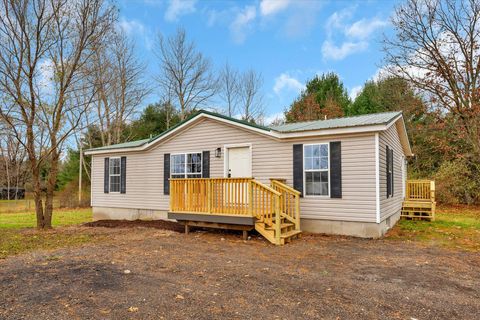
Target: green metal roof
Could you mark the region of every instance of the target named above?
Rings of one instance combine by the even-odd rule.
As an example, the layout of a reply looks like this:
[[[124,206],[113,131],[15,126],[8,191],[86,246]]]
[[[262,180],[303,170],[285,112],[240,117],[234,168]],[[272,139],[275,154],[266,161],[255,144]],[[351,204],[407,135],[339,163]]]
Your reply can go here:
[[[237,119],[220,114],[204,110],[200,110],[176,125],[156,136],[149,139],[145,139],[117,144],[86,150],[87,151],[100,151],[139,147],[143,145],[151,142],[167,134],[192,119],[201,114],[205,114],[220,118],[269,132],[269,131],[286,132],[293,132],[315,130],[350,127],[371,125],[386,124],[398,117],[402,112],[388,112],[357,116],[332,119],[303,122],[291,123],[275,126],[268,127],[255,124],[242,120]]]
[[[217,113],[205,110],[199,110],[188,117],[184,120],[172,127],[158,135],[148,139],[144,139],[107,146],[95,148],[87,150],[85,151],[94,151],[113,150],[117,149],[138,147],[151,142],[165,135],[174,130],[178,127],[189,121],[197,116],[201,114],[205,114],[220,118],[231,121],[258,129],[266,131],[271,131],[271,129],[267,127],[248,122],[248,121],[241,120],[230,117]]]
[[[133,141],[117,144],[102,147],[94,148],[93,148],[86,151],[92,151],[111,150],[123,148],[129,148],[138,147],[143,145],[148,142],[149,142],[150,139],[144,139],[140,140]]]
[[[399,116],[402,112],[387,112],[383,113],[380,113],[355,116],[331,119],[302,122],[290,123],[270,127],[272,130],[280,132],[294,132],[316,130],[350,127],[386,124],[392,121]]]

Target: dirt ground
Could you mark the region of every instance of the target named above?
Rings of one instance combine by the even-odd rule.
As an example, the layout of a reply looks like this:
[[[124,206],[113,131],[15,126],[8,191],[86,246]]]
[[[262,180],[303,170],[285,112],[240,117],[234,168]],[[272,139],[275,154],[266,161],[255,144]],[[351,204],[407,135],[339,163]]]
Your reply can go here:
[[[51,251],[39,251],[0,260],[0,319],[269,319],[478,319],[480,312],[480,254],[471,252],[450,250],[391,240],[365,240],[353,238],[307,235],[282,247],[275,247],[255,234],[249,241],[242,241],[240,233],[198,230],[186,235],[173,230],[181,230],[177,224],[158,225],[153,228],[141,223],[125,224],[121,228],[97,222],[96,227],[75,227],[81,232],[103,233],[107,240],[78,247]]]

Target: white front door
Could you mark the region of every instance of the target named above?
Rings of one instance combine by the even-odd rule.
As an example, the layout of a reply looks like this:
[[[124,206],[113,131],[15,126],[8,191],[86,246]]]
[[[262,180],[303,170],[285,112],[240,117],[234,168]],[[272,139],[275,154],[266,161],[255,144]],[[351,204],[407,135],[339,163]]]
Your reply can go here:
[[[244,147],[228,147],[227,160],[227,177],[233,177],[231,178],[240,177],[252,177],[251,168],[251,157],[250,146]]]

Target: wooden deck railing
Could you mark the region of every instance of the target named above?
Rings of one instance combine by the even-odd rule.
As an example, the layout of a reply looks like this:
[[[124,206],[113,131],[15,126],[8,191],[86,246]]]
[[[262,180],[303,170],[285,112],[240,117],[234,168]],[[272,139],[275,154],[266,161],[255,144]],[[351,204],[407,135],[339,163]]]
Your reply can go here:
[[[207,178],[190,178],[186,179],[170,179],[170,211],[175,212],[217,213],[237,215],[250,215],[249,200],[248,190],[252,179],[248,178],[217,178],[213,179]]]
[[[280,243],[281,211],[280,207],[282,202],[280,192],[251,178],[189,178],[187,179],[170,179],[170,211],[174,212],[197,213],[225,215],[239,215],[256,217],[261,222],[265,223],[268,227],[275,227],[278,243]]]
[[[295,229],[300,231],[300,192],[281,182],[275,179],[271,179],[271,185],[273,189],[281,193],[280,211],[285,214],[285,218],[291,222],[295,224]]]
[[[435,202],[435,185],[434,181],[426,180],[407,180],[406,189],[405,200],[408,201],[412,200],[421,201],[430,201]]]

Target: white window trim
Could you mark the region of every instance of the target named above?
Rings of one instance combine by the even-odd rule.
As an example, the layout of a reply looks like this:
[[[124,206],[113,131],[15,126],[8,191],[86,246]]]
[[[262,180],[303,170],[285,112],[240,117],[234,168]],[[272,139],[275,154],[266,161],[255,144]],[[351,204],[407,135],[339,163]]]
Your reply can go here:
[[[121,178],[122,171],[121,164],[121,157],[110,157],[109,162],[109,193],[115,193],[113,194],[120,193],[121,189],[121,183],[122,185]],[[116,176],[120,177],[119,191],[111,191],[111,178],[112,176]],[[113,159],[119,159],[119,174],[112,174],[111,171],[112,166],[111,165]]]
[[[223,146],[224,154],[224,177],[227,178],[228,176],[229,156],[229,149],[232,148],[237,148],[248,147],[249,149],[249,161],[250,161],[249,165],[250,173],[250,177],[253,177],[252,170],[252,152],[253,154],[252,147],[252,143],[240,143],[236,144],[227,144]]]
[[[303,144],[302,156],[303,176],[303,183],[304,197],[307,198],[330,198],[331,196],[331,180],[330,173],[331,175],[330,158],[330,142],[323,142],[321,143],[317,143]],[[307,172],[317,172],[328,171],[328,195],[307,195],[306,188],[306,174],[307,170],[305,168],[305,147],[307,146],[311,146],[314,145],[327,145],[328,151],[328,169],[310,170]]]
[[[170,154],[170,177],[168,178],[172,178],[172,174],[177,175],[181,175],[178,173],[173,173],[172,170],[173,169],[172,162],[172,157],[176,155],[185,155],[185,167],[184,178],[188,178],[187,176],[189,173],[187,171],[187,155],[190,154],[200,154],[201,164],[200,169],[201,167],[201,171],[197,173],[190,173],[191,174],[201,175],[200,176],[200,178],[203,177],[203,152],[201,151],[195,151],[191,152],[187,152],[175,153]]]

